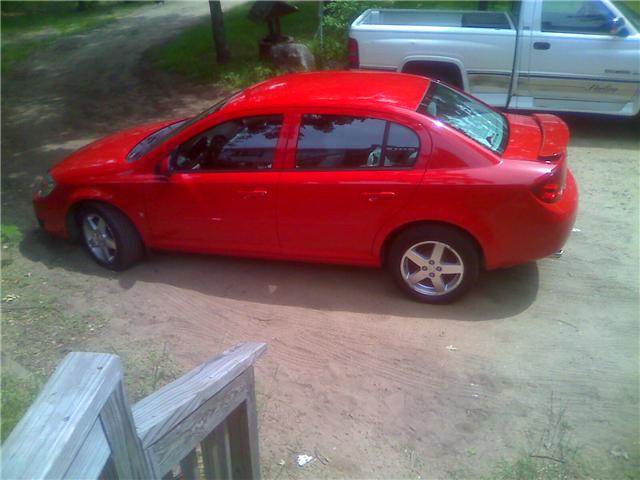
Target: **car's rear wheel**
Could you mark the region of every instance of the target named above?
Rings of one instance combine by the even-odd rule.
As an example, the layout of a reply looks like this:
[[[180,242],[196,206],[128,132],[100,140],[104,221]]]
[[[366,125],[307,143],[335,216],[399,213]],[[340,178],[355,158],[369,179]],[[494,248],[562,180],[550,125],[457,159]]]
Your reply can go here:
[[[480,259],[476,246],[469,236],[457,230],[442,226],[424,226],[410,229],[400,234],[392,244],[388,259],[389,267],[398,285],[413,298],[426,303],[439,304],[449,303],[461,297],[472,287],[476,280],[480,269]]]
[[[83,243],[87,251],[98,264],[113,270],[124,270],[140,259],[144,251],[143,244],[137,231],[129,219],[121,212],[115,208],[102,204],[92,204],[81,209],[77,217]]]

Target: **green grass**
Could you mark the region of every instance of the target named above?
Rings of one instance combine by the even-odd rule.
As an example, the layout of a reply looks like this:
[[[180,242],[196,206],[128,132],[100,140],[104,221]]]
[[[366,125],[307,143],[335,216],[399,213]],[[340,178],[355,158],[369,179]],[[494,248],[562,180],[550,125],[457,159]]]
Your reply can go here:
[[[78,10],[76,1],[62,1],[8,2],[1,2],[2,44],[2,68],[3,72],[14,67],[29,57],[32,53],[48,44],[53,37],[81,33],[107,24],[122,15],[145,4],[142,2],[87,2],[87,7],[83,10]]]
[[[12,37],[19,34],[32,34],[47,31],[64,34],[82,32],[102,25],[125,13],[141,6],[143,2],[101,2],[97,1],[89,2],[84,10],[78,10],[77,2],[67,1],[37,1],[33,2],[2,2],[1,6],[2,20],[2,36]]]
[[[4,441],[26,411],[35,398],[39,390],[40,383],[34,380],[22,378],[6,370],[2,371],[1,386],[1,405],[0,418],[1,440]]]
[[[154,58],[158,66],[195,82],[219,82],[232,87],[246,86],[276,73],[274,69],[267,64],[258,60],[258,43],[267,33],[267,25],[257,25],[246,17],[252,4],[244,4],[224,13],[225,30],[233,59],[226,65],[218,65],[215,60],[211,27],[208,19],[199,25],[187,30],[172,41],[154,51]],[[317,6],[315,2],[297,2],[300,12],[282,18],[281,26],[283,34],[292,36],[306,44],[312,40],[317,28]]]

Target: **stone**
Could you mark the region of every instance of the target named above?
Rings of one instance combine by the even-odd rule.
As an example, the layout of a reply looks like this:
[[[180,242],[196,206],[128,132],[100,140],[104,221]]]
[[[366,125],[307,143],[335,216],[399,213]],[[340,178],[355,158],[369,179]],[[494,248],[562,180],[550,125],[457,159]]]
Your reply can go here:
[[[278,43],[273,45],[270,50],[269,55],[270,60],[278,67],[288,70],[303,70],[307,71],[315,69],[315,60],[313,55],[308,47],[301,43]]]

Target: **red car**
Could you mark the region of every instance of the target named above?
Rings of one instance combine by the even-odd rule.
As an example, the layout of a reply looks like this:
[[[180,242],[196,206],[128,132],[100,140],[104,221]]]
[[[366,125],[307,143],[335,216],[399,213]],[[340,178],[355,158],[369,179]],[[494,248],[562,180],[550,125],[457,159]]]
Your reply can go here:
[[[405,74],[369,72],[321,72],[287,75],[266,81],[236,94],[195,117],[139,127],[113,135],[82,148],[52,168],[40,184],[33,200],[37,217],[47,231],[66,238],[80,238],[91,256],[101,265],[116,270],[125,269],[143,256],[144,248],[371,266],[388,266],[398,285],[413,297],[429,303],[445,303],[459,297],[472,286],[481,269],[490,270],[539,259],[560,250],[568,237],[576,215],[578,194],[574,179],[567,167],[566,150],[569,137],[567,126],[554,115],[521,116],[501,113],[471,97],[434,80]]]

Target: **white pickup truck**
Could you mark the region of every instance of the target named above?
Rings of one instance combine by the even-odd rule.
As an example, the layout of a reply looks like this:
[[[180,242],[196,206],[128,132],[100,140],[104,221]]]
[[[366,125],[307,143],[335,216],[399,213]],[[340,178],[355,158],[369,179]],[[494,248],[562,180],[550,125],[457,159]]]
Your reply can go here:
[[[392,70],[434,77],[461,88],[493,106],[511,109],[584,112],[631,116],[638,114],[640,107],[640,18],[625,2],[601,0],[574,1],[524,0],[514,3],[510,12],[371,9],[364,12],[351,25],[349,43],[349,61],[352,68]]]

